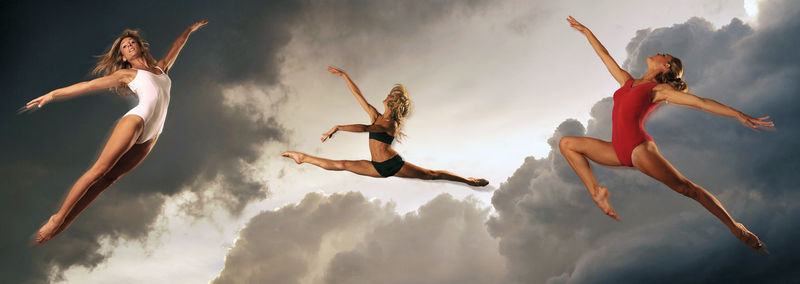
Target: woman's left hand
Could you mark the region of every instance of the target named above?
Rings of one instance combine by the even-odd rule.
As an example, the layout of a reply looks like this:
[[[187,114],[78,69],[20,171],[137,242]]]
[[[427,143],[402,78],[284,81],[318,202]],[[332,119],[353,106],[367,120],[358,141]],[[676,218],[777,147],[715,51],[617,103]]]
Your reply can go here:
[[[208,23],[208,21],[204,19],[204,20],[199,21],[192,24],[189,28],[190,32],[193,32],[197,30]]]
[[[343,76],[343,77],[347,75],[344,71],[336,67],[332,66],[328,66],[328,71],[336,75]]]
[[[321,139],[321,142],[325,142],[328,139],[332,138],[332,137],[338,130],[338,126],[334,126],[331,130],[326,133],[323,133],[323,135]]]
[[[745,126],[754,130],[763,129],[774,129],[774,122],[766,120],[769,119],[769,116],[765,116],[760,118],[754,118],[747,115],[741,112],[737,118],[744,126]]]

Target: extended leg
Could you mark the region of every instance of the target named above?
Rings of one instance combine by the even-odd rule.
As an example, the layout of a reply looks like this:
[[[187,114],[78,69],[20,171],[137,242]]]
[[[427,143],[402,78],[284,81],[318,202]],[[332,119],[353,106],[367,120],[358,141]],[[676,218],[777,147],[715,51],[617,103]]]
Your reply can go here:
[[[63,224],[59,228],[53,236],[56,236],[68,228],[71,224],[88,206],[92,202],[106,189],[121,177],[129,172],[139,165],[149,153],[155,143],[155,138],[142,144],[134,144],[120,159],[112,169],[88,189],[84,195],[66,217]]]
[[[592,171],[589,163],[586,157],[602,165],[611,166],[622,166],[610,142],[603,141],[598,139],[586,137],[576,137],[568,136],[562,138],[559,142],[559,147],[563,155],[585,185],[593,199],[605,214],[615,219],[619,220],[618,216],[608,201],[609,193],[607,188],[599,186]]]
[[[464,183],[473,186],[485,186],[489,183],[486,179],[478,178],[465,178],[448,171],[438,170],[431,170],[420,167],[406,161],[403,166],[394,176],[408,178],[415,178],[427,180],[446,180]]]
[[[763,246],[758,237],[751,233],[740,223],[736,223],[716,198],[706,190],[690,181],[681,174],[659,153],[655,143],[651,142],[645,142],[635,148],[632,155],[632,159],[634,166],[642,172],[658,180],[677,192],[683,195],[693,199],[699,203],[727,226],[736,237],[749,246],[757,249]]]
[[[308,163],[312,164],[327,170],[337,171],[341,171],[343,170],[352,172],[356,174],[373,177],[382,177],[374,167],[370,161],[364,160],[333,160],[321,158],[298,152],[289,151],[283,153],[282,156],[292,158],[297,164]]]
[[[57,213],[51,216],[47,223],[40,228],[36,238],[36,242],[41,244],[51,239],[62,225],[66,217],[75,207],[78,202],[86,193],[88,188],[100,180],[119,160],[134,144],[142,130],[143,121],[140,117],[133,115],[129,115],[122,118],[117,124],[106,144],[100,156],[93,166],[77,180],[70,190],[62,205]]]

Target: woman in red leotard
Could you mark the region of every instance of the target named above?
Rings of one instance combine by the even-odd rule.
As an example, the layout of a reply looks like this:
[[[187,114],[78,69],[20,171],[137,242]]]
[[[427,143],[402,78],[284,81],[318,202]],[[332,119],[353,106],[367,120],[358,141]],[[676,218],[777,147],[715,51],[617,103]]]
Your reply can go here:
[[[766,253],[766,248],[759,238],[733,219],[714,196],[703,188],[690,181],[678,172],[659,152],[652,138],[644,131],[643,124],[645,118],[656,105],[665,102],[692,107],[712,113],[737,119],[744,125],[753,129],[774,127],[773,123],[765,119],[769,117],[753,118],[737,110],[710,99],[702,98],[688,93],[688,86],[681,78],[683,65],[679,59],[667,54],[657,54],[647,59],[647,73],[641,78],[635,79],[618,65],[590,30],[571,17],[566,18],[572,27],[584,34],[611,74],[620,83],[621,88],[614,93],[612,141],[608,142],[588,137],[563,137],[559,144],[561,152],[586,186],[593,199],[604,213],[618,220],[618,216],[609,203],[609,191],[597,183],[586,158],[605,166],[622,166],[633,167],[663,183],[677,192],[695,200],[722,221],[740,241],[761,253]]]

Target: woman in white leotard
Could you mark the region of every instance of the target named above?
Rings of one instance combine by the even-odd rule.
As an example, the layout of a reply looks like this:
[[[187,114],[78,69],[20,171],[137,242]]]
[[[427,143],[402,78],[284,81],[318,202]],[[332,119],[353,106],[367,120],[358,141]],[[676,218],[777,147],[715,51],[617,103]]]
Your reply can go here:
[[[93,80],[79,83],[52,91],[27,103],[23,111],[38,109],[56,99],[67,99],[77,95],[110,88],[118,93],[135,95],[140,102],[119,120],[96,162],[73,185],[59,210],[39,229],[35,241],[40,244],[46,242],[65,230],[84,209],[101,193],[123,175],[135,168],[150,152],[162,130],[167,111],[171,81],[167,74],[187,40],[190,34],[208,23],[204,20],[192,24],[176,39],[167,55],[161,61],[156,61],[150,53],[147,42],[143,41],[136,31],[126,30],[116,40],[107,53],[102,55],[93,73],[103,76]]]

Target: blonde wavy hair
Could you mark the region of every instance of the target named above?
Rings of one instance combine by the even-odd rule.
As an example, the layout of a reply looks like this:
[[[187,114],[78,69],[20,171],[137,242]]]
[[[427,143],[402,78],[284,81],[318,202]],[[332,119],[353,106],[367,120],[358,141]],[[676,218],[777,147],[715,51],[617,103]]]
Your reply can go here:
[[[402,128],[403,122],[410,112],[411,105],[411,101],[405,88],[402,84],[395,84],[391,90],[389,94],[396,96],[386,103],[388,107],[391,112],[390,117],[394,122],[396,127],[396,131],[395,135],[398,139],[405,136],[404,131],[403,133]]]
[[[149,47],[149,43],[142,39],[138,30],[125,29],[116,39],[109,49],[104,54],[96,56],[99,60],[93,70],[92,74],[99,76],[107,76],[121,69],[127,69],[132,67],[130,63],[124,60],[120,49],[123,39],[131,37],[140,46],[141,55],[146,61],[149,66],[155,66],[157,62],[150,53]],[[125,84],[121,84],[110,89],[114,92],[123,95],[132,95],[132,92]]]

